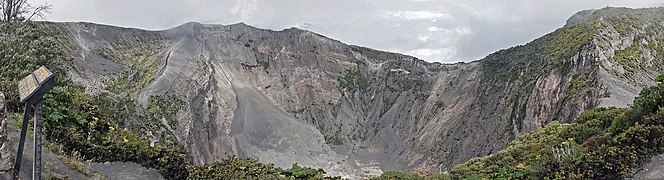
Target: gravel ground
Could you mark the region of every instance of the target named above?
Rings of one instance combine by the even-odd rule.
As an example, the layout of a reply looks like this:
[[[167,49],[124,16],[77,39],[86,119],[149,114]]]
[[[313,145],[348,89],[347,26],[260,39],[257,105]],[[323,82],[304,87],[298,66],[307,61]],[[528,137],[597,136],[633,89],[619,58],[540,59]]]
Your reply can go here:
[[[631,179],[640,180],[663,180],[664,178],[664,154],[660,154],[660,155],[652,157],[650,163],[647,164],[643,167],[637,171]]]

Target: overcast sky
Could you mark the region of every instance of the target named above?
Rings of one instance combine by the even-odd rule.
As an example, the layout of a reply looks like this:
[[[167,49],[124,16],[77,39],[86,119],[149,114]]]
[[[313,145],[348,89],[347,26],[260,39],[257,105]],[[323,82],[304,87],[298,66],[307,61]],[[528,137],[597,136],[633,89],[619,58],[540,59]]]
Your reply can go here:
[[[52,13],[45,18],[51,21],[82,21],[154,30],[171,28],[184,23],[193,21],[210,24],[231,24],[242,22],[257,27],[278,30],[294,27],[309,30],[346,43],[407,54],[429,61],[446,62],[472,61],[483,57],[495,51],[531,41],[564,25],[566,19],[578,11],[588,9],[596,9],[608,6],[635,7],[654,7],[664,5],[664,0],[34,0],[39,4],[47,2],[53,6]]]

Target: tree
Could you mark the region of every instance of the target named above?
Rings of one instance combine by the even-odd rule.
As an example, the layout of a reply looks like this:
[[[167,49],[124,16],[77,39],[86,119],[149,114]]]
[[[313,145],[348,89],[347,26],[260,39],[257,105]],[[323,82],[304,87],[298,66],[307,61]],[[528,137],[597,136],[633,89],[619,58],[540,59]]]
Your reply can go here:
[[[17,22],[28,20],[32,20],[35,18],[44,18],[44,15],[50,12],[51,5],[45,4],[36,6],[28,2],[28,0],[0,0],[0,23],[5,24],[5,28],[10,28],[6,32],[11,32],[12,23]]]

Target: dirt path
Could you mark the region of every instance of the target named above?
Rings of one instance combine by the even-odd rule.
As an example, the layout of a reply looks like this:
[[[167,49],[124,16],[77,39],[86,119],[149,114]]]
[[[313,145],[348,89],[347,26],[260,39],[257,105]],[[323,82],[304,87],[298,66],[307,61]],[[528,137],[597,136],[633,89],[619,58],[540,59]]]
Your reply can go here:
[[[42,178],[46,179],[50,176],[63,178],[66,177],[70,179],[104,179],[113,180],[115,179],[130,180],[134,179],[139,180],[159,180],[163,179],[157,170],[146,168],[134,163],[115,162],[107,163],[93,163],[85,162],[83,163],[90,171],[89,175],[85,175],[77,170],[72,168],[68,165],[55,154],[45,147],[42,147],[42,165],[44,166],[42,172]],[[29,134],[26,138],[26,142],[24,147],[23,158],[21,168],[19,175],[21,179],[32,179],[33,151],[34,145],[32,135]],[[14,125],[15,120],[11,118],[8,118],[7,127],[9,140],[11,147],[11,152],[15,153],[18,148],[18,143],[20,136],[20,129]]]

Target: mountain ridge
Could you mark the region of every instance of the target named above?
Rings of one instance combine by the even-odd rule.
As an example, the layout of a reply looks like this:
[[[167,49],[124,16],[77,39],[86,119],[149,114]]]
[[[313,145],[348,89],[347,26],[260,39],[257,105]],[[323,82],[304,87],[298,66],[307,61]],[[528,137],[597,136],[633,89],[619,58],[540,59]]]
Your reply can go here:
[[[435,139],[434,137],[439,135],[432,136],[433,134],[429,135],[432,132],[440,132],[440,130],[423,130],[435,127],[442,128],[449,132],[456,132],[452,129],[457,129],[456,131],[458,135],[459,131],[461,131],[458,137],[444,136],[447,142],[442,144],[455,144],[457,138],[466,139],[465,142],[471,142],[467,136],[471,135],[469,127],[483,127],[482,125],[458,126],[454,128],[442,126],[439,123],[425,126],[412,124],[423,118],[417,116],[424,116],[420,113],[409,113],[400,109],[412,103],[420,104],[417,101],[428,102],[430,104],[434,104],[439,101],[448,106],[464,111],[460,109],[473,109],[472,106],[481,109],[479,114],[466,111],[466,113],[454,115],[456,113],[447,111],[452,114],[448,115],[449,120],[457,119],[457,124],[464,124],[465,121],[459,121],[459,117],[478,117],[477,119],[490,119],[493,113],[504,115],[511,114],[511,128],[506,128],[505,130],[495,129],[495,134],[505,134],[500,132],[511,132],[509,136],[515,137],[522,132],[519,130],[519,124],[525,124],[526,130],[524,132],[530,131],[529,129],[540,127],[545,123],[551,121],[557,112],[554,111],[553,114],[543,116],[547,118],[543,120],[535,120],[540,118],[529,120],[529,118],[534,118],[535,108],[526,108],[526,111],[521,110],[529,104],[557,104],[552,102],[550,103],[542,103],[542,101],[546,102],[549,99],[563,99],[563,95],[567,94],[558,93],[557,95],[550,96],[549,98],[533,101],[528,96],[518,95],[512,97],[520,97],[511,101],[514,103],[511,105],[508,103],[500,106],[495,106],[498,111],[481,111],[486,109],[491,109],[491,106],[481,105],[482,101],[490,102],[498,99],[501,101],[508,101],[507,99],[510,95],[507,94],[531,94],[530,97],[539,97],[532,92],[527,92],[532,90],[518,88],[517,83],[528,86],[532,86],[532,89],[543,89],[547,85],[540,76],[529,76],[533,78],[539,79],[521,80],[517,79],[511,86],[503,86],[497,83],[488,83],[496,86],[482,86],[482,81],[478,83],[477,87],[484,87],[488,89],[483,90],[470,90],[474,88],[470,82],[474,82],[473,77],[482,76],[482,80],[491,76],[500,78],[498,75],[485,75],[486,72],[504,72],[505,73],[511,73],[511,70],[488,70],[492,68],[500,67],[500,65],[489,65],[495,53],[484,58],[484,60],[479,60],[471,63],[457,64],[457,65],[430,64],[422,61],[410,61],[416,58],[408,57],[408,56],[390,55],[391,53],[377,53],[375,50],[355,48],[359,52],[355,51],[351,47],[350,50],[348,48],[339,49],[340,41],[330,40],[324,37],[308,31],[296,30],[292,31],[287,29],[282,31],[260,30],[241,24],[227,26],[207,26],[193,23],[186,24],[175,29],[186,28],[186,29],[194,28],[189,33],[185,33],[187,37],[192,38],[188,46],[196,48],[201,46],[195,44],[195,42],[202,42],[205,45],[205,38],[210,39],[210,36],[219,36],[231,39],[229,40],[220,39],[220,41],[237,44],[235,47],[228,47],[229,49],[218,51],[220,53],[229,53],[226,57],[229,57],[231,61],[239,62],[251,65],[251,66],[259,66],[264,69],[261,71],[257,69],[248,68],[251,69],[247,75],[250,77],[259,79],[249,79],[255,87],[266,87],[272,83],[260,78],[265,75],[267,77],[274,66],[275,69],[279,70],[280,63],[275,63],[275,60],[270,61],[273,58],[278,60],[281,51],[279,47],[269,47],[269,45],[261,47],[259,42],[260,37],[262,36],[268,40],[270,35],[262,35],[261,33],[273,34],[273,33],[285,33],[288,34],[288,37],[283,37],[288,41],[296,41],[298,44],[306,44],[305,46],[293,46],[290,58],[286,57],[289,66],[301,67],[300,68],[293,68],[292,72],[305,70],[301,68],[318,68],[320,73],[321,67],[315,65],[326,61],[317,60],[322,54],[331,57],[338,56],[341,59],[348,59],[340,61],[332,58],[331,61],[336,62],[337,64],[344,64],[348,68],[356,67],[356,70],[347,69],[351,71],[345,75],[338,71],[332,74],[340,74],[336,76],[346,78],[341,80],[341,82],[346,81],[346,83],[341,83],[340,85],[347,84],[347,86],[340,93],[326,91],[329,97],[342,97],[337,99],[342,100],[343,103],[347,100],[347,105],[339,104],[339,108],[343,108],[344,105],[355,110],[351,110],[353,113],[349,117],[334,118],[333,116],[328,118],[320,117],[321,110],[325,112],[331,107],[326,108],[320,107],[318,112],[309,110],[308,115],[305,107],[314,105],[315,101],[312,101],[299,96],[299,93],[306,93],[307,91],[299,87],[292,89],[290,87],[284,87],[283,94],[273,93],[273,91],[262,91],[267,94],[272,103],[275,103],[278,107],[299,107],[299,108],[286,108],[285,111],[294,113],[290,113],[296,117],[302,118],[303,115],[307,122],[313,124],[323,125],[325,128],[322,129],[327,136],[339,136],[335,134],[347,134],[347,137],[341,137],[345,141],[353,142],[353,138],[366,137],[365,133],[371,133],[365,130],[358,130],[342,124],[346,124],[341,122],[348,121],[351,124],[359,125],[365,123],[358,122],[350,119],[375,119],[374,122],[380,124],[379,122],[393,124],[392,126],[402,124],[400,128],[378,128],[390,134],[374,133],[376,135],[385,136],[384,138],[391,137],[392,140],[383,139],[383,140],[373,139],[379,142],[369,143],[374,144],[375,148],[383,148],[381,145],[375,144],[391,143],[394,139],[401,139],[396,141],[409,141],[399,137],[401,136],[412,136],[406,134],[418,134],[422,140],[413,141],[415,146],[431,146],[432,144],[438,144],[435,141],[423,140],[423,139]],[[426,73],[426,72],[435,72],[436,70],[429,70],[429,68],[439,69],[443,67],[459,68],[459,70],[453,72],[461,74],[468,73],[466,76],[469,76],[465,83],[457,85],[468,89],[462,91],[467,93],[461,93],[466,95],[461,95],[462,97],[466,97],[466,102],[453,97],[444,97],[451,100],[432,100],[440,97],[431,97],[433,90],[426,90],[433,88],[434,82],[440,80],[434,80],[437,75],[436,73]],[[528,68],[534,66],[533,62],[542,61],[542,65],[535,66],[546,70],[548,62],[546,53],[533,56],[526,52],[541,52],[536,46],[535,49],[527,49],[531,43],[521,46],[514,47],[518,49],[511,48],[512,51],[524,51],[526,54],[516,56],[525,58],[524,61],[530,58],[541,59],[541,60],[531,61],[528,66],[519,70],[527,70],[522,72],[527,72],[533,70],[532,72],[541,72],[541,70]],[[369,67],[385,69],[384,71],[397,72],[399,68],[414,74],[424,75],[428,74],[432,78],[430,81],[419,77],[417,79],[412,79],[417,76],[412,76],[407,74],[405,79],[400,78],[394,78],[390,76],[371,76],[369,74],[374,71]],[[560,60],[563,64],[561,65],[571,67],[578,70],[571,71],[587,72],[585,69],[592,69],[592,66],[584,66],[584,59],[594,59],[589,52],[586,53],[589,56],[581,55],[581,56],[572,57],[573,59],[565,60],[565,59]],[[585,101],[584,102],[591,102],[590,104],[582,104],[573,105],[574,109],[563,110],[562,113],[566,114],[563,122],[569,121],[584,109],[594,106],[597,102]],[[505,95],[489,97],[474,95],[477,91],[491,92],[495,88],[503,89],[507,87],[514,90],[504,91]],[[565,81],[571,83],[573,79],[572,76],[581,76],[583,74],[568,76],[562,74],[557,75],[554,72],[553,76],[549,75],[549,79],[560,82],[561,85],[566,84]],[[367,87],[369,93],[372,92],[382,94],[383,97],[392,97],[380,100],[371,100],[373,98],[356,92],[366,93],[361,91],[366,90]],[[472,157],[483,153],[500,150],[502,145],[498,145],[494,147],[488,146],[485,150],[473,152],[475,150],[470,150]],[[457,157],[460,152],[466,150],[460,150],[465,148],[444,148],[449,150],[443,150],[449,152],[448,158]],[[219,68],[211,70],[215,72],[222,72],[232,78],[235,73],[228,75],[228,69],[240,69],[231,67],[219,66]],[[208,59],[214,60],[219,53],[205,52],[204,51],[210,51],[207,48],[200,49],[202,56],[208,56]],[[301,101],[299,104],[278,98],[281,96],[288,96],[289,93],[291,97],[295,97]],[[447,87],[444,88],[454,88],[455,81],[459,83],[458,80],[454,78],[448,78]],[[170,72],[168,67],[169,64],[177,64],[178,61],[174,60],[173,53],[167,62],[174,62],[166,64],[165,72]],[[469,97],[479,97],[475,103],[464,105],[458,103],[468,102]],[[341,121],[336,123],[330,123],[329,120],[324,122],[315,122],[320,119],[336,119]],[[395,121],[396,116],[410,116],[410,120]],[[382,80],[386,84],[372,87],[370,82],[373,82]],[[196,51],[196,50],[182,51],[186,53],[180,53],[186,62],[187,58],[191,57],[191,55],[187,55],[189,51]],[[159,77],[170,77],[170,76],[159,75],[151,85],[159,84]],[[142,98],[139,98],[145,104],[149,95],[141,95]],[[499,113],[498,109],[512,109],[511,112]],[[263,45],[271,43],[275,46],[279,46],[278,44],[284,44],[279,42],[264,42]],[[518,63],[515,59],[508,57],[505,58],[510,61],[510,64]],[[492,131],[482,130],[483,128],[473,130],[493,134]],[[450,165],[464,161],[465,157],[454,161]],[[313,87],[320,82],[312,81],[308,85]],[[360,107],[356,103],[365,104],[364,106],[373,106],[373,108]],[[234,103],[230,102],[223,103],[233,108]],[[566,102],[582,102],[580,99],[570,100]],[[473,67],[482,64],[482,68],[473,70]],[[208,33],[208,38],[196,33]],[[212,75],[218,81],[225,78]],[[392,88],[397,91],[385,91],[384,88]],[[551,52],[561,52],[564,53],[566,50],[560,49]],[[392,131],[401,131],[402,135],[394,134]],[[552,90],[567,88],[563,86],[558,88],[552,87]],[[510,138],[502,140],[504,143],[497,144],[506,144]],[[281,41],[280,39],[273,37],[278,35],[272,35],[273,39],[277,41]],[[471,147],[470,143],[459,147]],[[410,149],[412,155],[405,156],[418,156]],[[215,62],[207,60],[207,64],[214,64]],[[312,76],[313,74],[304,73],[303,76]],[[490,140],[490,142],[500,142],[498,139]],[[289,78],[277,78],[282,79],[276,82],[290,79]],[[239,74],[246,74],[248,72],[238,71]],[[363,63],[366,64],[366,69],[362,70]],[[395,103],[400,108],[392,108]],[[514,74],[510,74],[508,77],[516,77]],[[175,81],[177,78],[165,78]],[[326,101],[334,101],[335,98],[331,98]],[[225,114],[234,114],[230,110]],[[232,124],[230,119],[226,121],[228,124]],[[424,105],[424,108],[431,107],[431,105]],[[517,65],[505,66],[515,68]],[[570,69],[570,68],[564,68],[554,71],[562,71],[562,69]],[[370,84],[363,83],[362,78]],[[561,77],[567,77],[559,80],[554,80]],[[528,117],[523,117],[528,114],[534,114]],[[319,50],[318,48],[327,48],[326,50]],[[470,72],[462,72],[467,68]],[[567,56],[571,54],[561,54],[562,56]],[[387,65],[391,67],[387,68],[381,66]],[[400,151],[399,148],[390,151]],[[556,109],[556,107],[549,107],[552,108],[550,111]],[[228,32],[229,34],[219,33],[219,32]],[[254,44],[258,45],[258,48],[251,45]],[[265,68],[266,63],[269,64],[269,67]],[[499,122],[492,122],[497,124],[504,124]],[[305,57],[296,58],[297,55]],[[296,80],[290,80],[290,82],[297,82]],[[552,42],[548,40],[544,40],[544,42]],[[446,85],[438,85],[440,88]],[[420,96],[427,99],[419,99]],[[335,127],[342,130],[334,130]],[[504,55],[512,56],[510,53]],[[405,87],[402,83],[408,84]],[[548,37],[558,37],[558,36],[548,36]],[[284,69],[286,65],[281,65]],[[243,49],[235,48],[238,46]],[[289,83],[283,86],[289,86]],[[547,86],[553,86],[555,83]],[[150,86],[147,86],[149,92]],[[585,87],[585,89],[589,89],[590,87]],[[565,105],[560,105],[561,107],[565,107]],[[459,151],[459,153],[454,153],[455,151]],[[403,68],[410,66],[411,68]],[[398,83],[392,85],[390,83]],[[155,95],[159,95],[160,93],[156,93]],[[319,97],[318,99],[325,101]],[[500,55],[500,50],[497,55]],[[476,121],[481,122],[486,120]],[[536,40],[532,42],[539,42]],[[214,44],[216,42],[209,42]],[[394,92],[401,92],[395,94]],[[305,111],[300,113],[301,110]],[[268,54],[274,57],[270,57]],[[574,58],[580,58],[576,60]],[[572,89],[572,87],[566,87]],[[219,99],[220,101],[226,101]],[[280,46],[287,47],[283,45]],[[351,64],[345,62],[350,62]]]
[[[425,62],[414,57],[346,44],[309,31],[290,28],[279,31],[254,28],[245,24],[224,25],[206,25],[198,23],[187,23],[168,30],[148,31],[87,23],[57,23],[43,22],[44,27],[56,33],[65,50],[67,77],[83,85],[87,93],[95,96],[105,94],[113,101],[125,106],[110,107],[127,114],[114,116],[127,128],[143,131],[153,144],[183,144],[196,164],[211,163],[233,155],[243,158],[261,154],[259,160],[270,160],[285,168],[304,153],[310,155],[312,161],[298,163],[308,166],[325,168],[333,174],[349,177],[363,176],[362,172],[377,169],[381,171],[420,168],[433,172],[444,170],[473,158],[502,150],[512,140],[556,120],[565,123],[570,122],[583,111],[598,106],[627,106],[642,87],[654,84],[654,78],[663,71],[658,60],[664,29],[657,25],[662,23],[662,8],[639,9],[603,8],[592,12],[553,32],[526,44],[495,52],[482,59],[466,63],[445,64]],[[239,123],[268,123],[270,128],[287,129],[278,125],[299,122],[315,131],[311,133],[292,131],[303,139],[288,138],[290,145],[253,138],[265,134],[241,135]],[[266,114],[247,120],[237,114],[245,111]],[[305,148],[314,146],[320,139],[324,140],[319,153],[313,153]],[[258,105],[246,106],[239,102],[247,96]],[[293,135],[279,132],[270,135],[284,138]],[[289,150],[294,147],[306,147],[297,152]],[[651,14],[645,19],[637,19],[642,14]],[[329,154],[323,158],[314,154]]]

